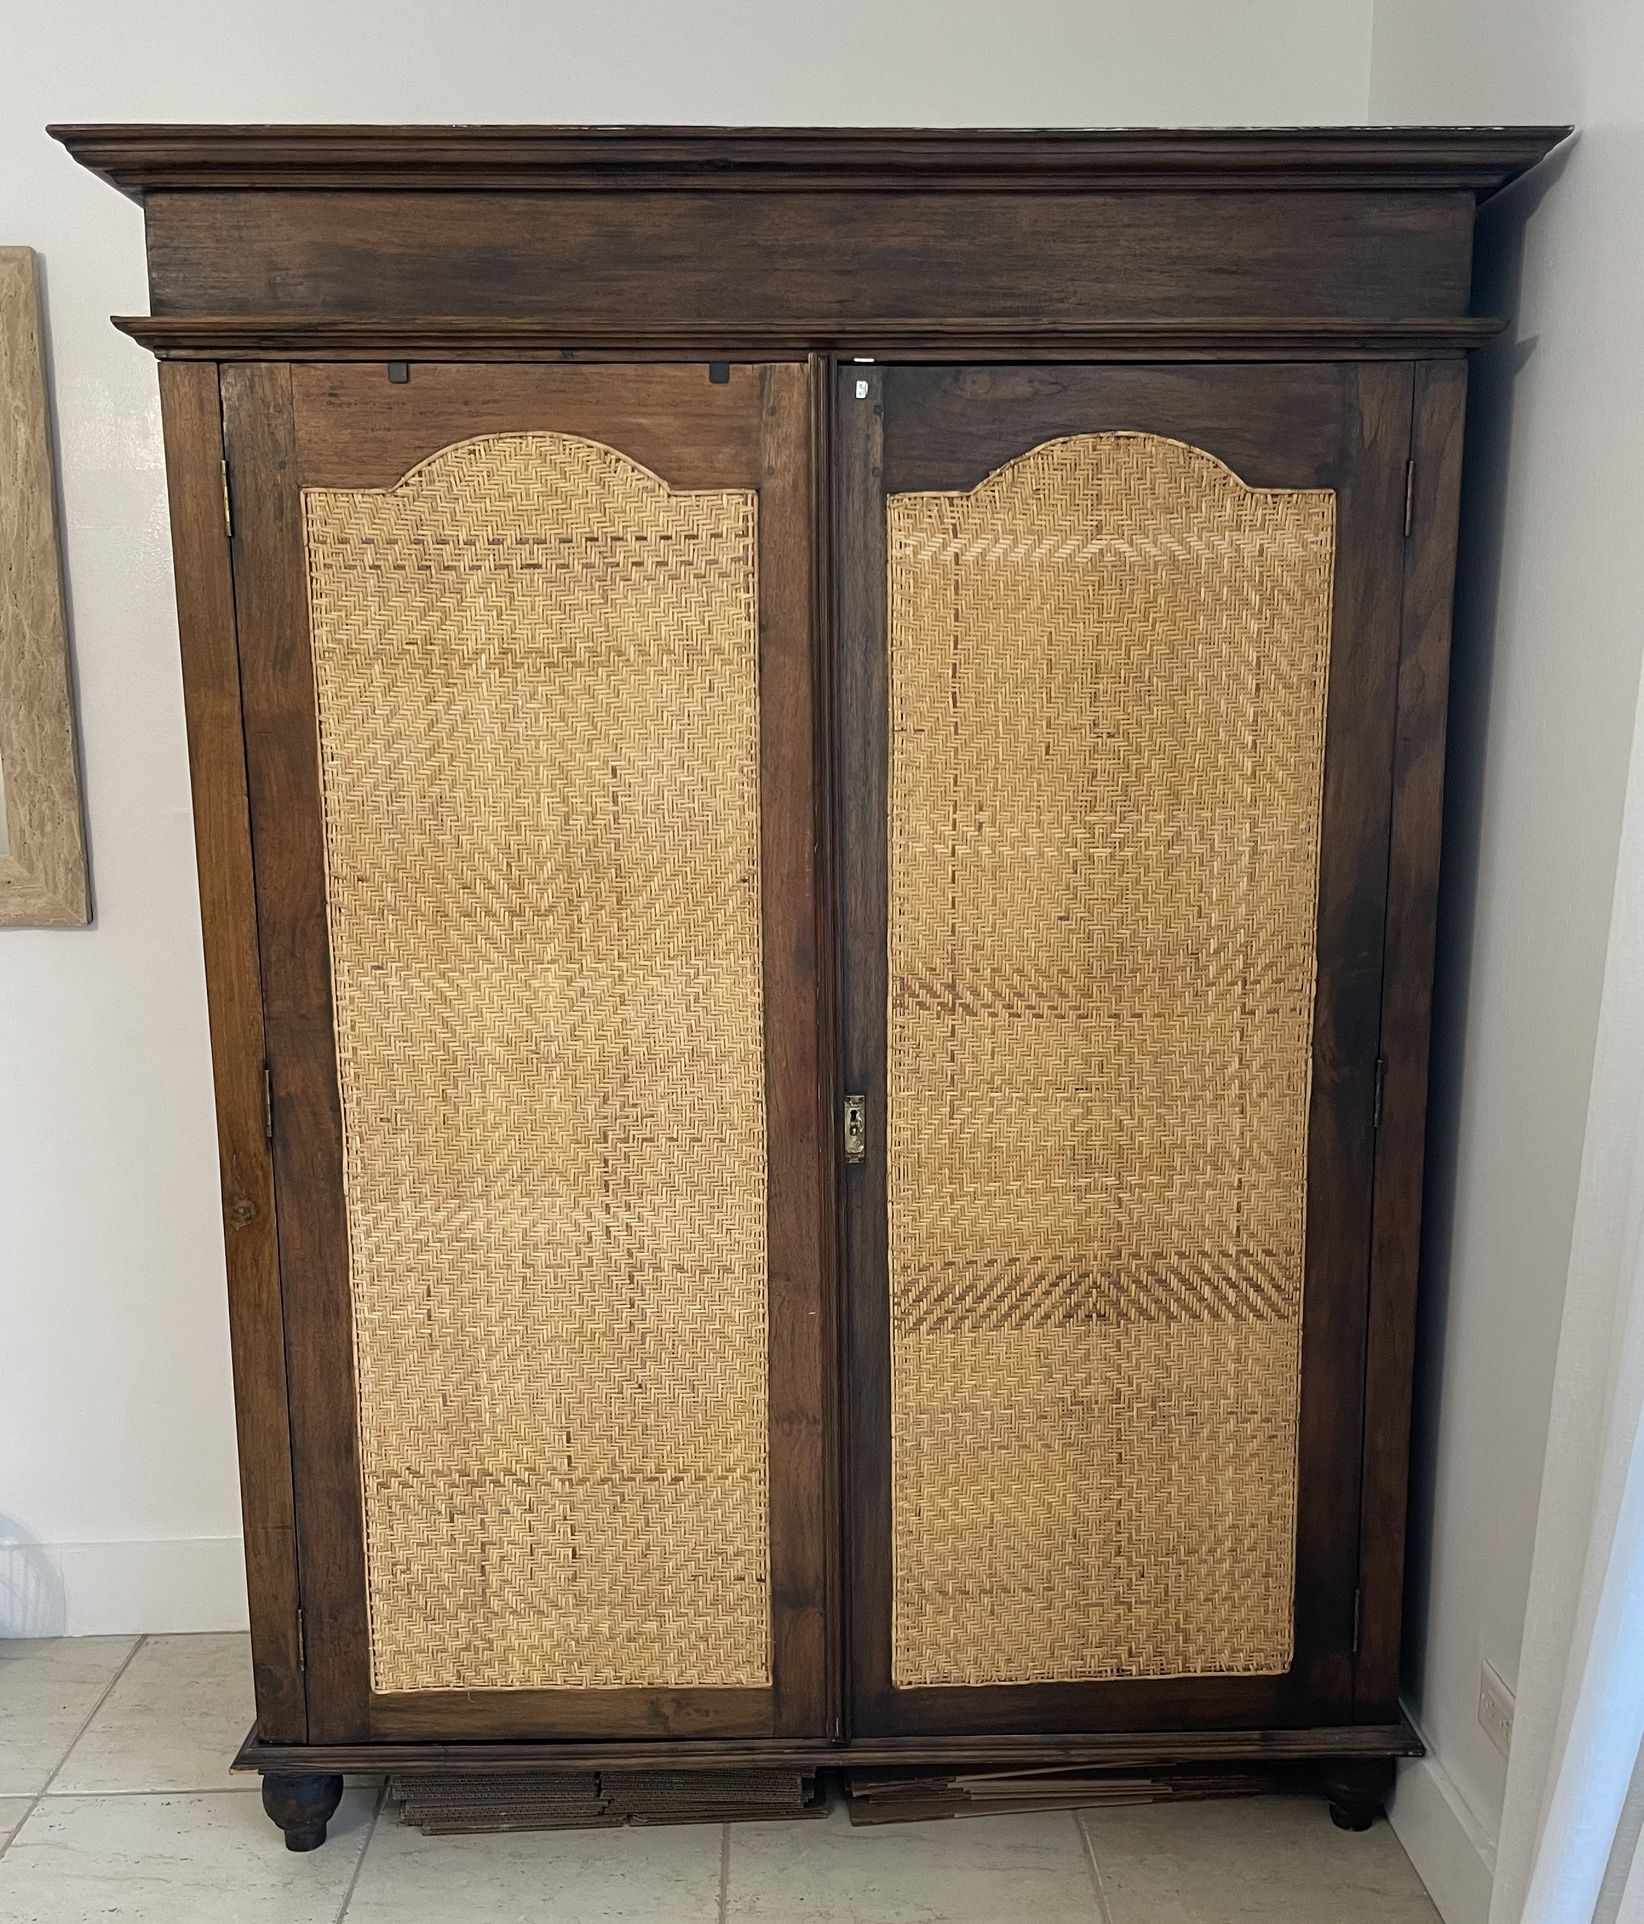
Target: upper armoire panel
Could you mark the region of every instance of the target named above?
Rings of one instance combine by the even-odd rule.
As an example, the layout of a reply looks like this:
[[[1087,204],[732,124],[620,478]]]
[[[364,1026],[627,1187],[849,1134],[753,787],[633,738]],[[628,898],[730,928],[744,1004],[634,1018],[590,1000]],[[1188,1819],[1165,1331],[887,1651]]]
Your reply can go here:
[[[322,323],[327,352],[378,352],[381,323],[447,324],[409,348],[451,352],[513,329],[521,350],[602,337],[805,347],[868,343],[1015,347],[1061,340],[1077,352],[1103,329],[1143,330],[1135,348],[1257,345],[1280,324],[1287,354],[1462,351],[1479,332],[1468,312],[1474,204],[1541,158],[1561,129],[1005,132],[806,130],[71,127],[54,130],[76,156],[145,204],[153,317],[130,328],[163,353],[284,354]],[[1148,328],[1181,331],[1182,340],[1144,338]]]

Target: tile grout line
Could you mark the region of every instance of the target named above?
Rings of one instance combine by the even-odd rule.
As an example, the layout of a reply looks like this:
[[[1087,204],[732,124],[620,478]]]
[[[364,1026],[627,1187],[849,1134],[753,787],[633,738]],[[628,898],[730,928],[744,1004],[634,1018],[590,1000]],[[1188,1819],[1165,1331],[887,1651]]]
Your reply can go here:
[[[132,1647],[65,1749],[38,1794],[42,1800],[48,1795],[75,1749],[127,1671],[137,1655],[150,1639],[147,1633],[138,1635]]]
[[[721,1825],[721,1839],[719,1896],[717,1916],[719,1924],[726,1924],[728,1913],[728,1889],[731,1843],[731,1827],[728,1822]]]
[[[256,1786],[227,1785],[201,1785],[197,1784],[115,1789],[54,1791],[49,1794],[53,1800],[71,1797],[102,1800],[141,1797],[206,1797],[223,1796],[244,1797],[252,1793]],[[41,1792],[39,1796],[44,1799],[47,1793]]]
[[[41,1788],[28,1799],[28,1807],[8,1838],[0,1846],[0,1857],[5,1856],[37,1812],[67,1760],[148,1638],[146,1633],[139,1633],[127,1655],[63,1751]]]
[[[332,1924],[342,1924],[353,1897],[386,1800],[387,1783],[386,1776],[379,1786],[366,1836],[349,1878]]]
[[[29,1797],[25,1794],[25,1800],[28,1806],[18,1823],[4,1842],[0,1844],[0,1860],[5,1856],[24,1828],[31,1820],[42,1800],[43,1793],[38,1792]]]
[[[1082,1811],[1073,1811],[1073,1816],[1081,1838],[1095,1896],[1099,1924],[1113,1924],[1112,1915],[1107,1899],[1093,1845]]]

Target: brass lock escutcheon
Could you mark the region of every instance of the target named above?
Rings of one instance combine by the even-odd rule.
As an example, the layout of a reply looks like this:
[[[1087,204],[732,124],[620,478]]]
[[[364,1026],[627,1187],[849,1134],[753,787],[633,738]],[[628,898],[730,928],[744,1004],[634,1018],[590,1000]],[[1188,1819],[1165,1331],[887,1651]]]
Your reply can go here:
[[[843,1130],[845,1159],[848,1164],[858,1164],[865,1161],[866,1145],[865,1097],[861,1095],[846,1095],[844,1102]]]

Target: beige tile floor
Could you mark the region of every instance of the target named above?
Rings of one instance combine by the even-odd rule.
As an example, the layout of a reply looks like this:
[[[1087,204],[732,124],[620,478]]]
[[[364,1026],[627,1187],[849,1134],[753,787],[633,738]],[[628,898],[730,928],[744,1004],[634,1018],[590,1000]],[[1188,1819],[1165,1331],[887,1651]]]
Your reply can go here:
[[[0,1643],[0,1924],[358,1924],[940,1924],[1436,1924],[1436,1915],[1388,1826],[1354,1837],[1333,1830],[1319,1801],[1295,1799],[1030,1815],[854,1831],[837,1811],[825,1821],[427,1840],[382,1813],[377,1785],[351,1785],[321,1851],[291,1855],[262,1813],[254,1779],[230,1777],[225,1766],[251,1722],[248,1649],[240,1636],[187,1636]]]

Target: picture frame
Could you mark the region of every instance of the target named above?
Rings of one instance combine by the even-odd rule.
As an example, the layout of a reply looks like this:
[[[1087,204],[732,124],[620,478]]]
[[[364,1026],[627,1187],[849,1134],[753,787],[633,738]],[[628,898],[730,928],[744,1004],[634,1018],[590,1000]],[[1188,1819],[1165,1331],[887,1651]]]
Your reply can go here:
[[[75,927],[90,920],[87,866],[75,733],[37,270],[32,248],[0,246],[0,927]]]

